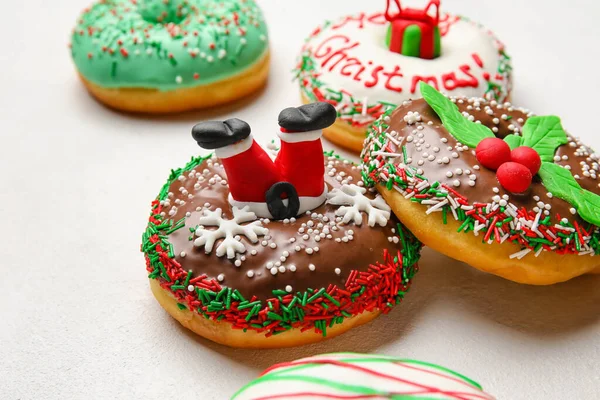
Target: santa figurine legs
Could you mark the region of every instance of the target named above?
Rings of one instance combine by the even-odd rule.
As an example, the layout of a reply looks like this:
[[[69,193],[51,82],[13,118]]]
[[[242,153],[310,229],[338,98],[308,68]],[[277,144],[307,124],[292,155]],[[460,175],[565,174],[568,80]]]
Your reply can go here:
[[[283,110],[279,116],[281,148],[274,162],[269,156],[253,139],[250,127],[246,122],[236,119],[202,122],[193,127],[192,134],[200,147],[207,149],[214,149],[216,156],[220,158],[226,172],[230,191],[229,201],[231,205],[240,208],[247,207],[259,217],[278,219],[290,218],[321,205],[326,200],[327,188],[324,182],[323,148],[320,140],[323,129],[333,124],[337,116],[335,108],[328,103],[321,102]]]

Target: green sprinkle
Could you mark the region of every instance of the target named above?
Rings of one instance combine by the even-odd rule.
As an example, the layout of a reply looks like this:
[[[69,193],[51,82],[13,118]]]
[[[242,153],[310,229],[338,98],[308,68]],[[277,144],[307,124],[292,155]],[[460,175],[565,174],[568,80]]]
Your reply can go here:
[[[325,292],[325,288],[321,288],[320,290],[308,299],[308,303],[312,302],[314,300],[322,296],[322,294]]]

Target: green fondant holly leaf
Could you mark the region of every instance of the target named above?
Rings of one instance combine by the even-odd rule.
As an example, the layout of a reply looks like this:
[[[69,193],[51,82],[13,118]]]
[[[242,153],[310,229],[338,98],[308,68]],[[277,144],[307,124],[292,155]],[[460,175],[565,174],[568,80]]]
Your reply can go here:
[[[583,220],[596,225],[600,225],[600,196],[582,188],[572,175],[570,171],[556,164],[549,162],[543,162],[539,172],[541,178],[545,187],[554,196],[563,200],[573,205]]]
[[[540,157],[543,162],[553,162],[556,149],[560,146],[568,143],[568,139],[566,134],[562,127],[560,118],[556,116],[533,116],[528,119],[523,128],[522,135],[522,146],[530,147],[537,151]]]
[[[456,105],[450,100],[430,85],[422,81],[420,83],[420,91],[424,99],[440,118],[444,126],[453,137],[461,143],[474,149],[480,141],[486,138],[495,136],[489,128],[481,124],[474,123],[463,116]]]
[[[522,140],[523,138],[519,136],[513,135],[515,134],[510,134],[505,137],[504,140],[509,146],[511,150],[512,150],[520,146],[521,146]]]

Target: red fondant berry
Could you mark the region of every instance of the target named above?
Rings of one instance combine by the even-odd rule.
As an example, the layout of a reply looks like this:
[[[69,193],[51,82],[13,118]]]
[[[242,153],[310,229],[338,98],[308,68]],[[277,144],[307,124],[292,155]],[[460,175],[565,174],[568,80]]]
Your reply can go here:
[[[523,193],[528,189],[532,181],[532,175],[529,169],[524,165],[514,162],[506,162],[499,167],[496,174],[498,180],[502,187],[508,191],[514,193]]]
[[[476,157],[482,166],[492,170],[496,170],[503,164],[511,160],[511,151],[509,145],[501,139],[497,138],[486,138],[479,142],[476,148]]]
[[[537,174],[541,166],[541,159],[538,153],[534,149],[529,147],[522,146],[514,149],[511,153],[511,161],[516,162],[526,167],[530,170],[532,175]]]

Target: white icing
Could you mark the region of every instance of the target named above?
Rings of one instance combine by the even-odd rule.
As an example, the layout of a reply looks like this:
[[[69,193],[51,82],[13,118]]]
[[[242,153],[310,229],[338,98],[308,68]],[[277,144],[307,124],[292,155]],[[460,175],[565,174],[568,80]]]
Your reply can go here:
[[[336,91],[345,90],[343,101],[336,98],[338,111],[343,115],[343,108],[353,101],[371,106],[380,102],[399,104],[412,98],[420,97],[417,77],[435,77],[439,90],[454,95],[474,97],[482,97],[489,88],[483,74],[489,74],[490,81],[502,87],[501,102],[510,90],[510,70],[507,59],[499,53],[504,47],[489,31],[476,23],[447,14],[443,15],[440,24],[442,34],[441,43],[441,56],[432,60],[409,57],[390,51],[386,46],[386,36],[388,25],[382,13],[372,15],[347,17],[325,27],[308,39],[303,49],[303,54],[309,54],[314,61],[318,80],[324,84],[319,90],[329,99],[326,88]],[[476,87],[457,87],[451,90],[449,85],[444,85],[442,75],[453,73],[457,79],[468,80],[476,79]],[[401,92],[386,88],[387,78],[383,72],[393,72],[396,65],[402,75],[394,77],[389,81],[393,87],[400,88]],[[378,82],[372,87],[368,87],[364,84],[372,80],[372,74],[376,65],[385,68],[378,73]],[[370,120],[363,105],[361,114],[353,115],[354,121]],[[477,54],[483,65],[483,69],[478,64],[472,54]],[[301,85],[306,75],[300,74]],[[359,74],[361,67],[365,67],[364,71]],[[342,51],[330,58],[338,50]],[[468,75],[464,70],[467,65]]]
[[[210,254],[216,241],[223,238],[223,240],[216,249],[216,254],[219,258],[225,255],[230,259],[234,258],[237,253],[244,253],[246,249],[243,243],[235,239],[235,235],[243,235],[253,243],[258,243],[258,236],[263,236],[268,233],[268,229],[263,227],[261,222],[257,220],[257,216],[247,208],[241,209],[233,206],[233,219],[229,220],[222,217],[222,211],[219,207],[215,211],[205,210],[204,214],[199,220],[199,226],[194,233],[197,237],[194,241],[194,246],[199,247],[204,246],[206,254]],[[216,226],[217,230],[208,230],[204,228],[206,226]],[[246,222],[250,222],[249,224],[241,225]]]
[[[246,202],[234,200],[230,193],[229,198],[229,202],[233,207],[242,208],[248,208],[248,210],[254,213],[259,217],[273,219],[273,217],[270,212],[266,203],[264,202]],[[309,210],[312,210],[318,207],[325,202],[328,190],[326,184],[322,195],[312,197],[306,196],[299,196],[300,207],[297,215],[299,215]],[[288,199],[281,200],[286,207],[288,203]]]
[[[361,212],[367,213],[368,219],[368,225],[373,228],[377,223],[381,226],[385,226],[390,218],[390,208],[383,198],[378,194],[373,200],[365,196],[366,189],[353,184],[345,184],[338,188],[333,189],[327,196],[327,203],[334,205],[341,205],[336,212],[336,216],[343,217],[342,223],[347,224],[352,221],[359,226],[362,224],[363,217]]]
[[[337,353],[300,359],[287,365],[277,366],[238,392],[231,400],[247,400],[261,398],[292,399],[313,399],[338,396],[357,396],[367,390],[382,395],[375,397],[368,397],[375,399],[402,398],[454,399],[473,400],[494,400],[492,396],[484,392],[471,381],[458,374],[434,365],[384,356],[349,353]],[[269,379],[276,376],[277,380]]]

